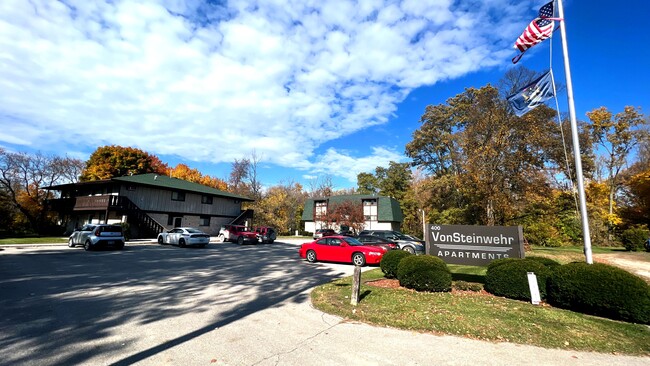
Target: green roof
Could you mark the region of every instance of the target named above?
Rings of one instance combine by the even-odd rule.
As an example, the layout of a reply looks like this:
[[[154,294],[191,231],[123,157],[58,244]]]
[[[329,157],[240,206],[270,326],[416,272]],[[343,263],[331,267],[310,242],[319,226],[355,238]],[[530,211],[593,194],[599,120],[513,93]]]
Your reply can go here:
[[[252,199],[220,190],[200,184],[176,178],[171,178],[167,176],[153,173],[144,174],[111,178],[111,180],[116,181],[150,186],[175,190],[179,190],[191,192],[232,198],[247,201],[255,201]]]
[[[366,195],[341,195],[339,196],[334,196],[318,198],[307,199],[304,205],[304,209],[302,217],[302,221],[313,221],[314,205],[314,201],[328,201],[328,204],[338,204],[347,201],[357,201],[361,204],[362,200],[371,199],[377,199],[378,219],[379,222],[403,222],[403,214],[398,201],[391,197],[386,196]]]

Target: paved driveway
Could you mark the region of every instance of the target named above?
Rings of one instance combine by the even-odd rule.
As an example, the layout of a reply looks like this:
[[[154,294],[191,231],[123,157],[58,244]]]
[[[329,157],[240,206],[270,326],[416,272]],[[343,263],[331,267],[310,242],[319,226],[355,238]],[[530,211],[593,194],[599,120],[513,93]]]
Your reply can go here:
[[[245,247],[230,243],[212,244],[206,249],[181,248],[155,245],[132,245],[121,251],[86,252],[81,249],[62,246],[18,249],[10,248],[0,251],[0,365],[109,365],[422,365],[426,364],[479,365],[600,365],[607,364],[650,365],[650,358],[630,357],[550,350],[504,343],[496,344],[455,337],[416,333],[349,322],[317,311],[310,306],[309,292],[314,286],[351,273],[351,265],[310,264],[298,259],[296,244],[277,243]]]

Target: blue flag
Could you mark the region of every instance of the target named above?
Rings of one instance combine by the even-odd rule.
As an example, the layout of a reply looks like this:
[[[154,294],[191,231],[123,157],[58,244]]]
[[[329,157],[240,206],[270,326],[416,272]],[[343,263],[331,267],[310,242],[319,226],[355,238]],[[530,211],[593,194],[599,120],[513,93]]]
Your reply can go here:
[[[550,71],[548,71],[537,79],[532,82],[521,89],[515,94],[507,97],[507,101],[511,106],[518,117],[522,116],[534,108],[542,104],[547,100],[553,97],[554,95],[552,79]]]

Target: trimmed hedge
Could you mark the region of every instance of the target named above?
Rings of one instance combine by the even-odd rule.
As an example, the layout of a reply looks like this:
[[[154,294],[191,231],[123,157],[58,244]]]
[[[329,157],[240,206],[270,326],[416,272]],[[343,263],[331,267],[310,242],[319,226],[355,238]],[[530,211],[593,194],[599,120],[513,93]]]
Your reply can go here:
[[[487,268],[488,271],[493,268],[501,265],[507,263],[520,260],[519,258],[500,258],[502,259],[497,259],[490,262]]]
[[[546,280],[552,271],[538,260],[532,259],[512,259],[508,260],[503,260],[495,265],[493,261],[486,271],[484,290],[493,294],[513,299],[530,301],[531,297],[527,274],[529,272],[534,272],[537,278],[540,296],[543,300],[546,296]]]
[[[418,256],[412,255],[403,258],[398,264],[397,273],[397,277],[401,286],[419,291],[438,292],[446,292],[451,291],[452,278],[451,273],[443,260],[437,257],[429,255],[420,255]]]
[[[386,278],[397,278],[397,269],[399,264],[402,259],[413,254],[402,250],[390,250],[383,255],[380,263],[380,267]]]
[[[560,263],[552,259],[544,257],[534,256],[528,256],[524,259],[532,260],[536,261],[544,265],[550,269],[552,269],[561,265]]]
[[[601,263],[589,264],[582,262],[575,262],[561,266],[554,270],[548,281],[548,301],[551,305],[588,314],[635,323],[650,324],[650,286],[640,278],[622,269]]]

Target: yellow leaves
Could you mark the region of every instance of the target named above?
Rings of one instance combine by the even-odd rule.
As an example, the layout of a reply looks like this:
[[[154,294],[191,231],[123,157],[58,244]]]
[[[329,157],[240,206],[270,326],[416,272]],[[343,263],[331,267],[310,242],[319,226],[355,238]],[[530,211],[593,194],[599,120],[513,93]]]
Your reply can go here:
[[[207,175],[203,175],[198,169],[194,169],[190,168],[185,164],[179,163],[175,168],[169,169],[169,175],[175,178],[181,179],[200,184],[205,185],[217,189],[226,191],[227,187],[227,183],[219,178],[213,177]]]

